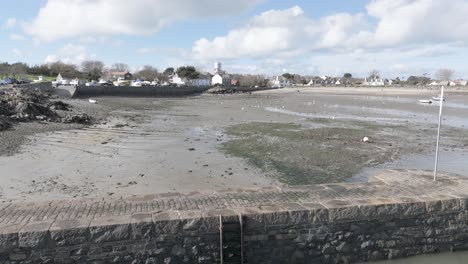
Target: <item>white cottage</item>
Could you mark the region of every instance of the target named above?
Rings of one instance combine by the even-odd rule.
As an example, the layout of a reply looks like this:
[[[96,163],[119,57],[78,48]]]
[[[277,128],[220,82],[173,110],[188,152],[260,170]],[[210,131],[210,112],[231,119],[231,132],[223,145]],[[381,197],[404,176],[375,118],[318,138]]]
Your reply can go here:
[[[187,80],[186,78],[182,78],[180,77],[176,74],[174,74],[171,79],[170,81],[172,84],[181,85],[182,85],[182,86],[187,84]]]
[[[212,77],[211,84],[213,85],[217,85],[230,86],[231,84],[231,78],[230,76],[225,74],[221,75],[220,74],[216,74]]]

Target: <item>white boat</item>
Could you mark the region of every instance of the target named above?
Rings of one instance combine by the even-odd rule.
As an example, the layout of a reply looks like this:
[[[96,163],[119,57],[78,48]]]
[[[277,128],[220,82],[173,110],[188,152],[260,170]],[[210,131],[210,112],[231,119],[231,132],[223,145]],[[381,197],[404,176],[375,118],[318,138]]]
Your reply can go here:
[[[445,101],[447,99],[443,98],[442,99],[442,100],[441,99],[440,97],[432,97],[432,101],[438,101]]]
[[[430,100],[423,99],[418,101],[422,104],[432,104],[432,102],[434,101]]]
[[[89,101],[88,99],[89,103],[93,104],[97,104],[97,100],[93,99],[89,99]]]
[[[132,82],[131,86],[134,87],[139,87],[143,86],[142,82],[140,81],[136,81]]]

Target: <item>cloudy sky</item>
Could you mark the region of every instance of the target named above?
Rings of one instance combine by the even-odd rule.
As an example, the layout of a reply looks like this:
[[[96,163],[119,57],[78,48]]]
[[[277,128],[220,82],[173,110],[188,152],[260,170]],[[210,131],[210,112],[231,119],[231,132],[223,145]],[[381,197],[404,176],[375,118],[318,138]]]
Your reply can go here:
[[[373,69],[378,69],[386,77],[431,74],[438,68],[450,68],[456,70],[456,77],[468,77],[467,57],[468,53],[468,0],[224,0],[4,0],[0,14],[0,61],[14,62],[19,61],[35,64],[60,60],[79,64],[82,60],[92,59],[101,60],[108,64],[124,62],[136,69],[144,65],[152,65],[161,68],[191,64],[209,71],[215,61],[221,61],[226,68],[232,72],[278,74],[286,71],[311,75],[342,75],[345,71],[357,76],[363,76]]]

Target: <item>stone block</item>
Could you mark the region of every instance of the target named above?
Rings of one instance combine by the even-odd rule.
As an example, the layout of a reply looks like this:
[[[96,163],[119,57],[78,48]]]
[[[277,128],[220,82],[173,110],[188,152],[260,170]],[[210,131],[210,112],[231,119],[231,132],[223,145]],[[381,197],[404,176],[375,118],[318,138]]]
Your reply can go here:
[[[155,231],[154,229],[155,236],[163,235],[168,234],[174,234],[178,233],[181,229],[181,222],[179,213],[174,211],[169,211],[167,212],[152,214],[152,217],[154,225]]]
[[[281,204],[280,206],[283,210],[287,212],[289,219],[288,221],[290,225],[301,225],[310,223],[309,210],[303,206],[297,203],[288,203],[286,204]]]
[[[265,221],[263,212],[258,208],[254,207],[247,207],[243,208],[236,209],[236,211],[242,216],[243,226],[244,232],[255,232],[259,230],[265,230]]]
[[[148,213],[140,213],[136,214],[131,215],[131,239],[136,240],[145,239],[149,239],[153,237],[154,237],[154,229],[155,229],[153,221],[152,214]]]
[[[21,229],[24,225],[10,224],[12,225],[4,224],[0,224],[0,253],[4,252],[8,252],[9,250],[10,249],[18,246],[18,234]]]
[[[426,203],[412,198],[395,198],[400,206],[401,206],[402,214],[403,217],[413,217],[422,215],[426,213]]]
[[[331,200],[322,203],[328,210],[329,220],[333,222],[336,221],[341,221],[354,220],[352,221],[361,220],[362,216],[358,205],[349,201],[339,200]]]
[[[240,222],[240,218],[238,213],[237,212],[233,210],[223,209],[210,209],[212,210],[207,210],[202,212],[203,222],[207,229],[206,231],[209,232],[219,232],[219,228],[220,216],[222,222]]]
[[[91,243],[102,243],[115,241],[128,240],[130,239],[130,234],[131,218],[128,216],[115,216],[113,217],[103,217],[94,219],[91,223],[89,228],[90,238]]]
[[[369,199],[364,201],[361,200],[359,203],[360,210],[362,215],[364,219],[391,219],[401,217],[403,213],[401,206],[393,199]]]
[[[468,210],[468,198],[461,198],[459,199],[460,205],[460,210],[464,211]]]
[[[301,205],[305,208],[309,210],[309,222],[312,223],[321,223],[326,222],[329,220],[328,209],[324,206],[322,204],[316,203],[302,203]]]
[[[86,219],[71,219],[69,220],[56,220],[50,228],[50,232],[51,242],[60,247],[65,246],[77,245],[86,243],[89,238],[89,226],[92,220]]]
[[[11,251],[9,255],[9,260],[14,261],[22,261],[26,260],[29,256],[29,252],[25,250],[19,249],[15,249]]]
[[[183,231],[197,231],[206,232],[208,229],[206,225],[204,224],[202,216],[201,211],[197,210],[189,210],[185,211],[179,211],[180,219]]]
[[[45,248],[49,240],[49,230],[53,222],[51,221],[46,221],[44,222],[33,222],[29,223],[22,227],[18,235],[18,243],[19,247],[24,248]]]

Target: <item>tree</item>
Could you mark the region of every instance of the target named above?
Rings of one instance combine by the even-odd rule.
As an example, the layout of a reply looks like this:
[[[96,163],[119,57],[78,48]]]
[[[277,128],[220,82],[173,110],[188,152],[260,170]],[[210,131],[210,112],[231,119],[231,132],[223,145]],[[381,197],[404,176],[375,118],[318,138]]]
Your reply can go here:
[[[104,67],[105,66],[103,62],[99,61],[91,61],[90,60],[82,62],[81,67],[82,71],[86,74],[88,80],[96,80],[100,78],[103,75]]]
[[[169,67],[165,69],[163,73],[165,76],[169,76],[173,75],[175,71],[173,67]]]
[[[194,79],[198,78],[199,74],[199,72],[192,66],[181,66],[183,67],[179,67],[176,72],[179,77],[184,78],[190,79]]]
[[[113,72],[127,72],[131,69],[130,68],[127,64],[123,63],[114,63],[111,67],[111,69],[109,69]]]
[[[350,73],[345,73],[344,76],[344,78],[352,78],[352,74]]]
[[[452,78],[455,72],[454,70],[448,69],[440,69],[435,73],[435,77],[440,80],[445,81],[450,81]]]
[[[430,78],[422,76],[411,76],[407,78],[406,83],[406,84],[411,85],[426,85],[430,82]]]
[[[76,77],[79,73],[77,70],[77,66],[73,64],[67,64],[60,61],[58,61],[53,63],[49,64],[50,74],[51,76],[55,76],[59,74],[66,78],[71,78]]]
[[[290,80],[294,78],[294,75],[289,73],[285,73],[281,76],[288,80]]]
[[[371,79],[375,79],[380,78],[380,72],[378,70],[374,69],[370,71],[369,76],[368,78]]]
[[[152,81],[158,78],[159,74],[158,70],[151,66],[148,65],[144,66],[142,70],[141,70],[134,74],[138,78],[147,81]]]
[[[263,87],[267,86],[268,82],[268,80],[262,75],[242,74],[236,74],[232,75],[233,79],[237,80],[239,86],[248,87],[252,87],[256,86]]]

